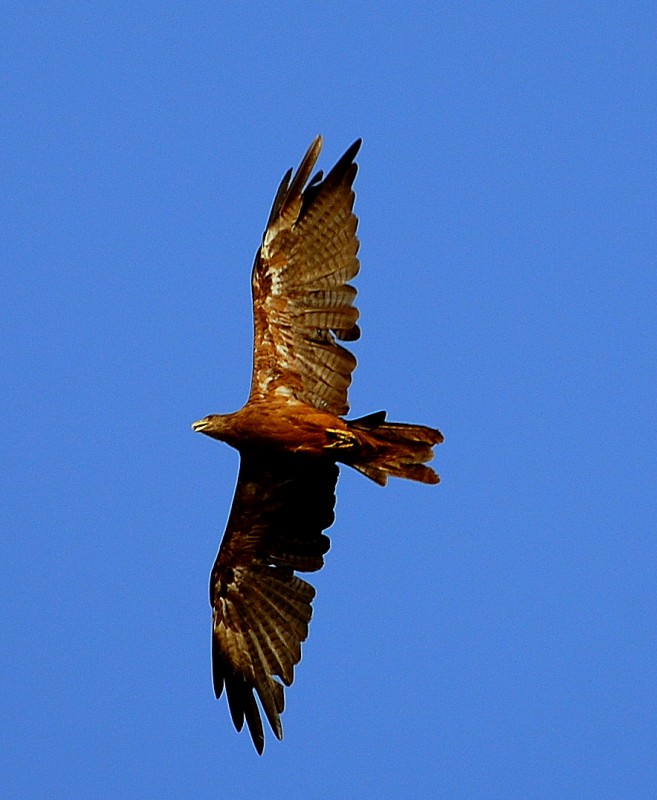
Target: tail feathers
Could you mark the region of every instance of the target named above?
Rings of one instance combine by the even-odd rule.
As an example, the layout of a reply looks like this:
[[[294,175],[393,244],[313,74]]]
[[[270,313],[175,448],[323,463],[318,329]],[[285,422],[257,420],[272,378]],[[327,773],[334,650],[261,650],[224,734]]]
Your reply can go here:
[[[351,429],[360,432],[359,438],[362,446],[359,450],[359,458],[351,463],[353,467],[380,485],[385,485],[389,476],[400,477],[429,484],[437,484],[440,479],[436,472],[425,464],[433,459],[433,446],[443,442],[443,436],[438,430],[419,425],[385,422],[385,412],[377,412],[348,423]]]
[[[388,460],[384,462],[382,459],[376,463],[361,464],[355,463],[351,465],[364,475],[380,485],[385,486],[389,477],[400,477],[428,484],[436,484],[440,482],[440,477],[432,468],[419,464],[406,464]]]

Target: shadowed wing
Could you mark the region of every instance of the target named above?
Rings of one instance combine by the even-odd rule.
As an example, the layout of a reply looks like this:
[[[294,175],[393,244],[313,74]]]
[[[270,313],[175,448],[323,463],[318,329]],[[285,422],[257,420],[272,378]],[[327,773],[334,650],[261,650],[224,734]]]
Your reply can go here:
[[[317,408],[342,416],[348,412],[347,391],[357,360],[335,340],[351,341],[359,338],[358,311],[353,305],[357,290],[347,284],[359,271],[357,229],[357,219],[352,211],[354,200],[352,186],[357,170],[354,160],[361,141],[354,142],[323,181],[321,171],[308,183],[321,149],[322,137],[316,137],[293,178],[291,170],[285,175],[276,195],[261,247],[256,257],[252,278],[254,313],[254,366],[251,397],[292,397]]]
[[[293,669],[301,657],[301,643],[306,639],[315,590],[293,571],[314,571],[323,567],[323,557],[331,543],[323,532],[334,520],[335,488],[338,472],[336,464],[303,456],[242,450],[239,476],[227,528],[211,575],[210,600],[213,607],[213,676],[215,693],[218,698],[225,687],[232,719],[237,729],[241,731],[245,718],[257,751],[261,754],[264,747],[263,727],[254,691],[276,736],[282,738],[280,715],[284,707],[283,685],[289,686],[293,680]]]

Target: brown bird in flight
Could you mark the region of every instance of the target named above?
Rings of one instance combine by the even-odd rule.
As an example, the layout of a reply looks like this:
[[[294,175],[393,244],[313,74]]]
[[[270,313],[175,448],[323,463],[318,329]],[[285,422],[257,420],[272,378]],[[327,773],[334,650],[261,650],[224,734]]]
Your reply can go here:
[[[290,686],[312,613],[313,587],[294,573],[320,570],[331,541],[321,532],[333,524],[338,462],[352,467],[381,485],[392,475],[435,485],[440,478],[426,463],[433,458],[432,446],[444,441],[440,431],[424,426],[387,422],[384,410],[348,422],[347,391],[357,359],[335,340],[354,341],[360,336],[354,304],[356,290],[347,283],[359,273],[357,227],[352,186],[358,169],[354,160],[362,141],[355,141],[325,178],[320,171],[309,181],[323,141],[319,135],[312,143],[294,176],[290,168],[278,188],[252,273],[254,328],[254,366],[249,400],[241,410],[227,415],[212,414],[192,424],[193,429],[234,446],[240,453],[240,467],[231,513],[210,578],[210,600],[213,610],[212,665],[215,697],[219,698],[225,687],[232,721],[239,732],[246,721],[258,754],[264,749],[263,727],[254,689],[275,736],[282,738],[280,715],[284,708],[284,686]]]

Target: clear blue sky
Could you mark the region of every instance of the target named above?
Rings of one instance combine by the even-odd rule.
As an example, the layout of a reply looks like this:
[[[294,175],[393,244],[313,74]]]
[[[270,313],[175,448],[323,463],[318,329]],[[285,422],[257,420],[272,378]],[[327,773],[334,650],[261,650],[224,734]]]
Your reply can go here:
[[[653,3],[217,3],[5,3],[2,26],[2,268],[0,274],[2,495],[2,739],[6,798],[464,798],[654,798],[657,791],[656,299],[655,170],[657,12]],[[236,410],[246,399],[251,369],[250,268],[278,181],[320,131],[326,142],[320,166],[329,166],[356,137],[363,136],[357,191],[363,269],[357,281],[363,331],[351,399],[354,416],[385,408],[394,419],[437,425],[447,436],[435,462],[444,482],[435,488],[395,480],[384,490],[355,473],[342,473],[328,565],[314,580],[318,593],[311,631],[283,719],[285,740],[269,738],[263,758],[232,727],[224,700],[214,701],[210,683],[208,576],[229,510],[238,462],[236,452],[190,431],[190,422],[207,413]]]

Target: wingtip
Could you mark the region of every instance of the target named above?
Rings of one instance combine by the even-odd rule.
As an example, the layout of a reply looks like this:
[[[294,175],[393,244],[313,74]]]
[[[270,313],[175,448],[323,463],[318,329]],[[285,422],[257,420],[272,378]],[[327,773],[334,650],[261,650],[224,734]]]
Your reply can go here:
[[[363,139],[359,137],[359,138],[355,140],[345,152],[340,161],[341,162],[347,164],[353,161],[358,153],[361,147]]]
[[[280,213],[285,214],[286,210],[295,204],[300,199],[305,186],[319,157],[323,142],[321,134],[318,134],[312,142],[301,161],[288,186],[284,198],[280,207]]]
[[[349,147],[344,154],[341,160],[352,160],[359,151],[362,145],[363,141],[362,137],[358,137]],[[318,134],[312,142],[303,160],[316,150],[316,154],[315,158],[317,158],[323,146],[323,138],[322,134]]]
[[[297,171],[298,173],[307,171],[309,173],[316,162],[323,146],[323,138],[321,134],[318,134],[312,141],[305,154]],[[310,163],[310,168],[305,166]]]
[[[336,163],[327,176],[325,180],[327,184],[339,182],[349,175],[349,181],[353,181],[357,170],[357,166],[355,159],[358,153],[362,143],[362,139],[358,138],[353,142]]]

